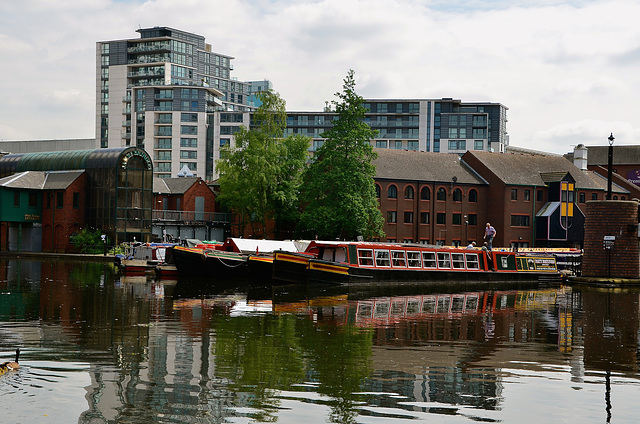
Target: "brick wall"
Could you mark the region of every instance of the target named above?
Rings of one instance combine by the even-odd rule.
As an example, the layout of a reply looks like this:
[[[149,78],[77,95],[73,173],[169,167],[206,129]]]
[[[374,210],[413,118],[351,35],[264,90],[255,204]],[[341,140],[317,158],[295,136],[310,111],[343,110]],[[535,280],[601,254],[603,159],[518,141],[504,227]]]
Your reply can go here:
[[[584,277],[599,277],[640,278],[638,236],[638,203],[634,201],[588,201],[586,205],[585,222],[585,236],[582,272]],[[615,236],[614,247],[608,251],[604,247],[604,236]],[[608,257],[610,253],[610,264],[608,264]]]

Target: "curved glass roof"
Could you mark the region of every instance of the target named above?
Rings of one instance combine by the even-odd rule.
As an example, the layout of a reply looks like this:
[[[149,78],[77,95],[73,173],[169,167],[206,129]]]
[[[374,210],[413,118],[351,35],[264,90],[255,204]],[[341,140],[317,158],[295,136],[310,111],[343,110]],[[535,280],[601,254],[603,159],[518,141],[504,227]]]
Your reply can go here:
[[[20,172],[29,170],[34,171],[73,170],[84,169],[109,168],[120,166],[125,155],[130,152],[134,152],[138,155],[143,155],[150,163],[150,158],[144,150],[134,147],[122,147],[103,149],[62,151],[54,152],[41,152],[22,154],[10,154],[0,158],[0,174],[6,175],[10,173]]]

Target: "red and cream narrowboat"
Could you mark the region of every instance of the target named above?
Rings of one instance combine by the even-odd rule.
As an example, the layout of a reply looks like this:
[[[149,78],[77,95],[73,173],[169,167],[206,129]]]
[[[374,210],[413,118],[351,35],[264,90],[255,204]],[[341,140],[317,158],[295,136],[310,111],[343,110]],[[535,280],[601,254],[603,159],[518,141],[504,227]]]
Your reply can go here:
[[[480,249],[463,249],[451,247],[425,245],[366,242],[339,242],[311,241],[304,253],[276,252],[274,258],[273,278],[278,280],[291,282],[340,283],[396,282],[423,282],[449,280],[456,281],[543,280],[548,281],[561,280],[561,275],[557,270],[555,258],[542,255],[538,256],[522,256],[510,251],[488,251]]]

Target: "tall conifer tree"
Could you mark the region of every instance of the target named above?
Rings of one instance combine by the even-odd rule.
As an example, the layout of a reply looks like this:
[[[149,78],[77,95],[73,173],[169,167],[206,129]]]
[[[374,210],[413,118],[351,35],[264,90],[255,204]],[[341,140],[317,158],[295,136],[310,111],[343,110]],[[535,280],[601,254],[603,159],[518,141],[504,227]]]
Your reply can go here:
[[[375,168],[372,162],[377,156],[369,142],[378,134],[363,121],[367,110],[363,105],[364,100],[355,91],[354,71],[351,69],[344,80],[343,91],[335,94],[339,99],[332,101],[337,115],[332,128],[323,134],[326,140],[316,153],[305,173],[302,196],[305,208],[299,226],[300,233],[307,237],[317,237],[323,239],[338,239],[355,240],[359,235],[368,240],[383,236],[383,220],[375,193]]]

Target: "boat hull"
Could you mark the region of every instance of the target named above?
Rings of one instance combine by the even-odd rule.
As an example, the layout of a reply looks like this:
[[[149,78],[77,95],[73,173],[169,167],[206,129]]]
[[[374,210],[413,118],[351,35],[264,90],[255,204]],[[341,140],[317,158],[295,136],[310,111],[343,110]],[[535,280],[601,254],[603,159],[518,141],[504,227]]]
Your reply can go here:
[[[180,276],[185,276],[195,278],[219,278],[223,279],[232,278],[246,278],[248,275],[247,256],[230,252],[216,251],[215,250],[209,251],[197,248],[190,248],[179,246],[173,248],[173,260]]]

